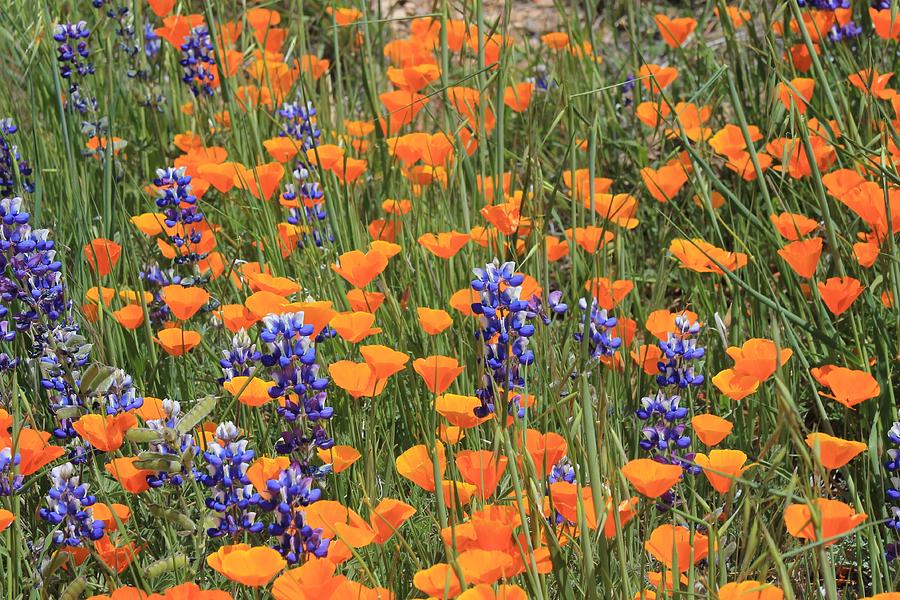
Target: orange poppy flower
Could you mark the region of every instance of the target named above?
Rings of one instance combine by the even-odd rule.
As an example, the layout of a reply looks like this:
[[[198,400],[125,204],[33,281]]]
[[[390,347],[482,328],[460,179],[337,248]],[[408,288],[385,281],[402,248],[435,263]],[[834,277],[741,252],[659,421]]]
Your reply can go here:
[[[682,315],[690,321],[695,323],[698,319],[698,315],[690,311],[682,311],[674,313],[664,309],[660,309],[650,313],[645,324],[645,328],[653,335],[662,341],[667,340],[668,334],[676,332],[675,319],[678,315]]]
[[[317,450],[317,455],[323,463],[331,465],[332,472],[339,473],[347,469],[361,457],[361,453],[351,446],[341,445],[336,445],[328,449],[321,449]]]
[[[677,68],[669,66],[662,67],[656,64],[648,63],[641,66],[638,72],[638,77],[641,81],[642,85],[650,92],[657,92],[663,90],[678,78],[679,72]]]
[[[113,241],[102,238],[96,238],[88,244],[83,249],[85,257],[90,266],[99,276],[103,277],[109,274],[118,262],[121,255],[121,246]]]
[[[585,290],[589,292],[597,301],[599,306],[604,309],[611,310],[617,306],[634,288],[634,283],[630,280],[611,280],[605,277],[599,277],[589,280],[585,285]]]
[[[253,168],[238,168],[234,178],[235,187],[249,191],[255,198],[268,201],[280,184],[285,172],[284,168],[278,161],[259,165]]]
[[[830,388],[832,394],[818,393],[822,396],[833,399],[850,408],[864,401],[878,396],[881,391],[880,386],[873,376],[864,371],[850,369],[843,367],[836,367],[830,366],[827,368],[823,367],[817,379],[822,385]]]
[[[795,78],[790,81],[790,85],[783,82],[778,84],[777,91],[779,99],[786,109],[790,110],[792,105],[796,106],[799,114],[805,114],[812,97],[815,86],[815,80],[808,78]]]
[[[0,533],[6,530],[15,520],[15,515],[8,510],[4,509],[0,509]]]
[[[203,15],[197,14],[191,14],[189,15],[172,15],[168,16],[163,19],[163,26],[155,29],[154,32],[167,41],[179,50],[186,37],[189,36],[192,29],[201,25],[205,22]]]
[[[771,215],[770,220],[776,228],[781,236],[790,241],[795,241],[815,230],[818,226],[818,222],[803,215],[794,213],[783,212],[778,215]]]
[[[32,474],[64,454],[65,450],[60,447],[51,445],[47,442],[51,438],[51,433],[29,428],[21,428],[16,439],[16,451],[19,455],[18,474],[27,476]],[[0,431],[0,447],[12,447],[12,439],[9,434],[12,426],[12,419],[5,410],[0,409],[0,422],[4,422],[3,427]]]
[[[569,254],[569,243],[565,240],[561,240],[554,236],[546,235],[545,239],[547,258],[549,262],[555,262],[562,259]]]
[[[293,159],[297,154],[299,147],[296,141],[287,136],[281,137],[277,136],[263,141],[263,145],[268,153],[277,161],[281,163],[285,163]]]
[[[456,598],[462,591],[462,586],[454,569],[445,563],[438,563],[428,568],[417,571],[414,575],[413,584],[418,590],[431,597],[440,598]]]
[[[379,379],[386,379],[391,376],[402,371],[410,357],[404,353],[382,345],[367,345],[360,347],[360,352],[366,362],[373,370]]]
[[[651,101],[646,101],[638,104],[635,110],[636,117],[647,127],[655,128],[659,126],[663,119],[667,118],[671,113],[671,107],[666,103]]]
[[[691,270],[700,273],[711,273],[724,274],[724,270],[733,271],[746,266],[748,258],[746,254],[737,252],[730,252],[715,246],[701,239],[695,238],[691,240],[681,239],[673,239],[668,249],[680,262],[680,268]]]
[[[113,311],[113,315],[117,322],[123,327],[130,330],[136,329],[142,325],[144,321],[144,311],[141,305],[135,304],[129,304],[118,310]]]
[[[231,581],[250,587],[259,587],[267,585],[287,564],[277,551],[268,547],[251,547],[246,544],[238,544],[230,546],[223,546],[215,552],[207,556],[206,562],[211,568],[224,576]]]
[[[606,502],[606,507],[607,513],[604,528],[604,534],[607,539],[613,539],[617,533],[616,522],[616,512],[618,515],[619,523],[623,529],[627,524],[637,513],[637,505],[640,500],[636,497],[632,497],[628,499],[621,501],[614,510],[612,498],[608,498]]]
[[[719,372],[712,378],[712,382],[721,393],[732,400],[738,401],[756,392],[762,382],[757,377],[736,371],[733,367]]]
[[[485,450],[479,451],[464,450],[457,453],[455,463],[461,475],[466,482],[475,486],[477,491],[477,496],[483,501],[494,494],[508,464],[507,456],[500,455],[494,456],[493,452]]]
[[[458,596],[456,600],[528,600],[527,592],[519,586],[512,584],[502,584],[498,585],[496,591],[489,584],[478,584],[468,589]]]
[[[530,104],[534,88],[534,84],[530,82],[523,82],[515,85],[506,87],[504,91],[504,104],[513,111],[519,113],[525,112]]]
[[[540,36],[540,39],[543,44],[548,47],[555,50],[560,50],[566,48],[569,44],[569,37],[567,33],[563,32],[550,32]]]
[[[672,19],[665,15],[661,14],[654,15],[654,20],[664,41],[672,48],[680,47],[695,29],[697,24],[695,19],[688,17],[684,17]]]
[[[672,488],[681,478],[683,470],[680,466],[662,463],[651,459],[642,458],[631,460],[621,468],[621,472],[640,493],[649,498],[657,498]]]
[[[471,288],[467,287],[456,292],[449,298],[449,305],[454,309],[467,316],[473,316],[472,304],[481,302],[480,295]]]
[[[290,465],[290,458],[283,456],[272,458],[263,456],[256,459],[247,469],[246,473],[247,477],[258,492],[265,497],[269,498],[270,494],[267,490],[267,482],[270,480],[275,480],[279,477],[280,473]]]
[[[344,390],[354,398],[369,397],[377,397],[384,390],[387,380],[378,378],[374,369],[366,363],[356,363],[347,359],[330,364],[328,369],[334,384]]]
[[[456,231],[449,231],[451,232],[431,233],[422,234],[418,239],[418,243],[430,252],[439,258],[448,259],[458,253],[471,239],[469,235]]]
[[[441,394],[448,389],[453,382],[464,369],[456,359],[441,355],[435,355],[424,358],[419,358],[413,361],[413,368],[423,379],[428,389],[433,393],[437,395]]]
[[[549,490],[553,508],[569,522],[579,525],[578,512],[578,489],[575,484],[564,481],[550,483]],[[582,487],[581,492],[581,501],[586,524],[589,529],[595,530],[598,526],[598,520],[594,506],[592,491],[590,487]]]
[[[274,383],[254,377],[236,376],[222,384],[224,389],[236,397],[239,402],[247,406],[254,407],[262,406],[272,400],[269,390]]]
[[[793,354],[793,350],[786,348],[778,349],[774,341],[760,338],[747,339],[741,347],[730,347],[725,351],[735,362],[734,369],[737,374],[753,378],[761,382],[768,380],[778,367],[786,364]]]
[[[388,67],[386,74],[390,82],[398,89],[414,93],[418,92],[440,77],[440,69],[437,64],[424,63],[417,65],[413,65],[400,68],[392,67]]]
[[[492,418],[492,414],[485,417],[477,417],[473,411],[482,405],[481,400],[474,396],[468,396],[453,394],[441,394],[435,400],[435,410],[453,425],[464,429],[474,427]]]
[[[736,125],[728,124],[714,134],[708,141],[709,145],[718,153],[731,159],[746,152],[747,148],[746,140],[744,137],[742,128]],[[748,129],[752,141],[757,141],[762,139],[762,135],[756,126],[750,125]]]
[[[176,0],[148,0],[149,5],[154,14],[161,18],[166,17],[171,12],[174,7]]]
[[[383,272],[387,265],[389,259],[382,252],[371,250],[366,253],[356,250],[341,254],[337,264],[331,265],[332,270],[337,273],[356,288],[362,289]]]
[[[342,575],[335,576],[336,564],[329,558],[322,559],[314,558],[308,560],[300,566],[286,571],[275,580],[270,592],[276,600],[295,600],[309,598],[330,598],[351,597],[356,598],[357,596],[342,596],[337,593],[342,585],[348,580]]]
[[[712,129],[704,125],[711,118],[712,112],[710,107],[706,106],[698,106],[694,103],[678,102],[674,108],[675,119],[677,128],[666,128],[665,133],[668,138],[679,138],[682,134],[690,140],[696,142],[709,138],[712,134]]]
[[[137,421],[135,415],[129,411],[114,415],[85,414],[73,423],[73,427],[83,439],[87,441],[95,448],[104,452],[114,451],[120,448],[124,440],[125,431],[137,425]]]
[[[583,249],[590,254],[594,254],[604,247],[615,238],[615,233],[604,227],[588,226],[575,228],[573,232],[571,228],[566,230],[566,236],[574,241]]]
[[[149,484],[147,481],[147,477],[155,473],[151,470],[140,469],[135,466],[135,462],[139,460],[137,457],[123,457],[114,459],[105,465],[105,470],[122,485],[123,489],[133,494],[139,494],[149,489]]]
[[[752,580],[748,580],[738,583],[729,583],[719,588],[718,595],[719,600],[783,600],[784,594],[780,588],[771,584]]]
[[[366,312],[374,314],[383,303],[385,299],[385,295],[379,292],[371,291],[367,292],[359,288],[355,288],[350,290],[345,294],[352,311],[357,312]]]
[[[377,544],[383,544],[389,540],[402,524],[417,512],[415,508],[399,500],[385,498],[372,510],[369,521],[372,529],[376,534],[372,541]]]
[[[811,238],[813,239],[795,241],[788,244],[777,251],[778,255],[787,262],[797,275],[803,278],[812,278],[815,274],[821,254],[823,246],[823,242],[822,238]]]
[[[450,327],[453,323],[452,317],[445,311],[440,309],[432,309],[424,307],[418,307],[417,312],[418,320],[423,330],[429,335],[437,335]]]
[[[892,72],[880,74],[874,69],[863,69],[848,76],[848,80],[852,86],[878,99],[889,100],[896,95],[896,91],[887,87],[889,82],[893,75]]]
[[[709,539],[699,532],[692,532],[685,527],[665,524],[655,528],[643,547],[657,560],[671,570],[681,573],[685,572],[693,565],[707,557],[709,551]]]
[[[380,100],[387,111],[386,124],[382,124],[383,129],[390,133],[395,133],[414,119],[416,114],[430,101],[426,96],[406,90],[396,90],[391,92],[386,92],[379,95]]]
[[[630,354],[635,363],[640,366],[647,375],[656,375],[658,372],[658,364],[662,357],[662,352],[658,345],[652,344],[639,346],[637,350],[632,350]]]
[[[350,312],[346,313],[339,313],[334,316],[329,324],[338,334],[343,339],[351,343],[357,343],[370,336],[382,332],[381,328],[375,328],[371,327],[375,320],[375,315],[368,312]]]
[[[838,316],[847,310],[855,301],[864,289],[859,280],[851,277],[835,277],[827,279],[825,282],[818,282],[817,287],[822,300],[833,315]]]
[[[167,418],[163,409],[162,400],[158,398],[148,396],[144,396],[142,406],[133,411],[136,415],[145,421],[163,419]]]
[[[258,7],[247,9],[245,16],[249,25],[255,30],[263,29],[264,30],[270,27],[278,25],[281,21],[281,15],[277,11]]]
[[[867,445],[862,442],[847,440],[819,432],[808,434],[806,441],[807,445],[812,449],[822,465],[829,469],[837,469],[842,467],[855,457],[867,449]]]
[[[679,163],[665,165],[657,169],[646,167],[640,170],[641,177],[651,196],[658,201],[664,203],[676,197],[688,179],[684,169]]]
[[[432,454],[426,445],[418,445],[410,448],[396,458],[395,463],[397,470],[400,475],[426,490],[432,492],[436,489],[434,468]],[[436,441],[434,449],[438,465],[438,472],[442,477],[446,469],[446,456],[443,444]]]
[[[179,284],[165,286],[161,290],[163,299],[167,306],[175,317],[182,321],[186,321],[196,314],[210,300],[210,295],[207,291],[200,287],[185,287]]]
[[[787,507],[784,514],[784,521],[789,534],[794,537],[814,542],[837,536],[841,536],[848,533],[868,518],[864,512],[858,514],[849,506],[839,501],[825,498],[817,498],[810,503],[816,508],[811,508],[810,504],[793,504]],[[825,547],[833,544],[838,540],[832,540],[824,543]]]
[[[694,461],[696,465],[702,468],[705,475],[714,489],[722,494],[728,493],[735,479],[740,478],[747,469],[753,465],[743,466],[747,459],[745,452],[737,450],[726,450],[714,449],[708,455],[701,453],[696,454]]]
[[[900,19],[893,15],[892,10],[880,10],[874,7],[869,7],[869,15],[877,36],[883,39],[897,41],[900,37]]]
[[[537,478],[541,480],[547,475],[555,464],[565,456],[567,449],[567,443],[562,436],[554,432],[542,433],[534,429],[527,429],[524,435],[525,449],[535,468]]]
[[[733,423],[716,415],[710,414],[702,414],[694,416],[691,420],[691,424],[698,437],[706,446],[711,447],[716,446],[730,434],[734,427]]]
[[[186,330],[176,327],[171,327],[159,331],[154,341],[161,345],[167,353],[172,356],[180,356],[190,351],[200,343],[201,339],[201,334],[195,331]]]

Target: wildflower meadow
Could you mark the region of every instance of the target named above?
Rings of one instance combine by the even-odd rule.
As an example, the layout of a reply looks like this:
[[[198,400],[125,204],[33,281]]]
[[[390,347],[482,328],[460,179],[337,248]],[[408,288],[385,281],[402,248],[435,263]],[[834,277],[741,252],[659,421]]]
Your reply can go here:
[[[900,177],[899,4],[890,0],[618,0],[595,2],[535,0],[2,0],[0,8],[0,466],[0,600],[655,599],[781,600],[900,599]]]

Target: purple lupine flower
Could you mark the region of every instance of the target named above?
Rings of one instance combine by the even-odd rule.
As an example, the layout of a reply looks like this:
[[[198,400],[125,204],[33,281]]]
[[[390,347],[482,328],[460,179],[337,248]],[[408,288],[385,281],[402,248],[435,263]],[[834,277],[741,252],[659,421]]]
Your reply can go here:
[[[53,525],[52,540],[54,544],[78,547],[83,545],[85,540],[95,541],[103,537],[105,525],[103,521],[93,519],[92,505],[96,503],[96,497],[88,493],[89,484],[81,483],[72,463],[67,462],[52,469],[50,474],[51,484],[45,499],[46,506],[42,506],[38,512],[39,517]]]
[[[327,242],[334,242],[334,237],[327,219],[327,211],[323,201],[324,193],[318,181],[316,168],[306,160],[307,152],[319,145],[321,132],[316,123],[316,109],[310,101],[304,102],[299,95],[293,103],[285,102],[277,112],[277,116],[281,118],[281,129],[278,136],[292,138],[298,144],[298,151],[292,174],[297,184],[288,184],[282,198],[287,201],[297,201],[298,206],[290,208],[287,222],[304,227],[297,246],[301,248],[310,237],[315,246],[321,247]]]
[[[692,323],[685,315],[676,315],[675,320],[676,331],[668,334],[667,340],[659,343],[662,354],[662,359],[658,366],[660,373],[657,377],[657,383],[661,386],[667,386],[672,385],[682,389],[692,386],[702,385],[705,380],[703,374],[695,373],[693,361],[703,358],[705,351],[702,347],[698,347],[696,337],[701,327],[699,322]]]
[[[250,510],[253,487],[245,474],[255,454],[253,450],[247,448],[248,440],[238,440],[239,430],[231,421],[218,424],[215,434],[218,441],[210,442],[203,456],[207,464],[206,473],[200,472],[197,478],[200,483],[210,489],[210,495],[205,498],[205,504],[212,512],[213,526],[207,528],[207,534],[211,537],[234,535],[242,531],[257,533],[264,529],[264,523],[256,521],[256,513]]]
[[[57,25],[52,38],[59,43],[57,50],[57,59],[59,63],[59,75],[67,82],[68,88],[67,107],[80,113],[94,112],[97,108],[97,100],[87,92],[84,85],[87,80],[95,71],[88,42],[91,32],[84,20],[74,24],[68,23]]]
[[[210,96],[216,92],[212,86],[215,79],[214,67],[215,63],[214,47],[208,28],[202,25],[191,29],[190,34],[181,46],[182,57],[179,63],[183,69],[182,81],[189,85],[192,94],[196,97],[201,95]]]
[[[479,330],[475,333],[484,343],[482,383],[475,393],[483,405],[475,409],[476,416],[483,417],[495,412],[495,400],[501,391],[508,393],[509,405],[508,410],[521,418],[525,416],[525,403],[518,402],[525,387],[524,368],[535,361],[534,352],[529,348],[529,339],[535,332],[534,319],[538,316],[529,303],[531,298],[521,298],[523,275],[515,272],[515,262],[500,263],[497,258],[483,268],[472,269],[475,277],[470,286],[479,294],[480,300],[470,305],[479,322]]]
[[[12,495],[20,489],[24,481],[24,476],[20,474],[16,473],[16,468],[20,462],[20,455],[17,453],[13,455],[10,447],[6,447],[0,450],[0,497]]]
[[[159,440],[151,442],[149,446],[149,451],[156,454],[172,457],[172,461],[181,464],[181,469],[175,472],[161,471],[147,477],[147,482],[151,487],[158,488],[168,483],[174,486],[179,486],[188,478],[196,478],[199,474],[193,466],[193,461],[200,453],[200,449],[191,433],[177,434],[177,428],[182,418],[180,403],[166,398],[161,404],[164,418],[146,421],[147,428],[162,433],[166,431],[176,432],[170,440],[163,434]]]
[[[609,316],[607,310],[599,306],[596,299],[592,297],[590,306],[585,298],[581,298],[578,303],[583,315],[577,331],[574,334],[574,339],[580,342],[587,336],[589,358],[596,359],[607,358],[613,356],[622,343],[621,338],[612,336],[611,331],[617,324],[617,318]]]
[[[239,376],[252,376],[255,364],[261,360],[261,354],[245,330],[241,329],[232,338],[232,346],[223,352],[223,357],[219,362],[224,373],[220,383],[227,381]]]
[[[319,528],[313,528],[305,522],[304,508],[320,499],[321,491],[315,484],[315,477],[308,474],[305,466],[294,461],[290,466],[282,471],[276,479],[269,479],[265,489],[254,495],[254,502],[260,509],[272,512],[275,520],[268,528],[269,534],[277,538],[274,548],[279,551],[289,564],[297,564],[303,556],[310,554],[321,558],[327,555],[331,539],[322,537],[323,531]]]
[[[17,133],[18,129],[11,118],[2,118],[0,122],[0,197],[10,197],[15,193],[17,180],[25,192],[33,192],[34,186],[30,178],[32,170],[28,162],[22,158],[16,145],[12,141],[12,137]]]
[[[890,480],[890,487],[886,492],[888,503],[889,516],[886,522],[887,526],[896,532],[900,532],[900,421],[896,421],[887,433],[887,438],[895,447],[887,450],[887,459],[884,464]],[[888,560],[893,560],[900,556],[900,546],[893,544],[886,551]]]

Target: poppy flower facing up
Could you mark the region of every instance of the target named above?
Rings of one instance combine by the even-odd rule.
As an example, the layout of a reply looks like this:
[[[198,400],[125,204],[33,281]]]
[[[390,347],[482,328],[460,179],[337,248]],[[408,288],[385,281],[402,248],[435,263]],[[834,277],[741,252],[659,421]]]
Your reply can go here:
[[[641,494],[649,498],[658,498],[671,489],[681,478],[683,474],[683,470],[679,465],[665,464],[652,459],[641,458],[632,460],[625,464],[621,469],[622,474]]]
[[[217,551],[207,556],[206,562],[211,568],[220,573],[230,580],[249,587],[259,587],[267,585],[287,564],[277,551],[267,547],[252,547],[246,544],[238,544],[231,546],[223,546]]]
[[[858,280],[850,277],[835,277],[829,279],[824,282],[821,281],[817,283],[819,294],[828,309],[833,315],[838,316],[847,311],[863,291],[864,289]]]
[[[726,450],[714,449],[708,455],[699,453],[695,456],[694,461],[703,471],[713,488],[721,494],[727,493],[730,489],[736,478],[740,478],[751,465],[743,466],[747,459],[745,452],[737,450]]]

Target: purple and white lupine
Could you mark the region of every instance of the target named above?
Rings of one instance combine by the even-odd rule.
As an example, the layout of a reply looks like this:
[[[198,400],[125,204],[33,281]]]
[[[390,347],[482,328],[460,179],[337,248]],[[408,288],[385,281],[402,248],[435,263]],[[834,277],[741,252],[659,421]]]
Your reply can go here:
[[[22,486],[24,482],[24,476],[16,472],[20,461],[20,457],[19,453],[13,454],[11,448],[8,446],[0,450],[0,497],[5,496],[10,496],[18,491]]]
[[[53,35],[54,40],[58,42],[57,53],[57,59],[59,63],[59,74],[67,83],[67,94],[66,105],[72,110],[82,114],[95,112],[97,108],[97,101],[86,88],[85,84],[89,77],[93,75],[95,71],[88,42],[91,32],[84,20],[77,23],[58,24]]]
[[[50,523],[54,527],[51,537],[53,543],[58,546],[62,545],[76,547],[84,545],[85,541],[95,541],[103,537],[105,525],[103,521],[93,519],[92,507],[96,502],[96,497],[88,493],[89,485],[81,482],[74,465],[68,462],[52,469],[50,474],[51,486],[45,497],[45,505],[39,509],[38,514],[41,519]]]
[[[887,434],[887,438],[894,447],[887,450],[887,459],[884,464],[890,480],[890,486],[886,492],[889,513],[886,525],[896,533],[900,533],[900,421],[895,421]],[[889,544],[886,554],[889,560],[893,561],[900,556],[900,548],[895,544]]]
[[[334,241],[333,234],[327,221],[327,211],[323,201],[324,193],[317,178],[317,169],[306,159],[308,151],[319,145],[321,133],[315,122],[316,110],[311,102],[304,102],[300,96],[292,103],[285,102],[277,112],[277,116],[281,119],[280,137],[288,137],[294,140],[299,148],[292,173],[295,183],[288,184],[282,196],[285,201],[290,202],[296,201],[298,206],[289,209],[287,222],[305,228],[297,244],[301,247],[309,238],[318,247],[322,247],[325,243]]]
[[[186,37],[181,47],[182,57],[180,61],[183,71],[182,81],[186,83],[195,97],[202,96],[212,96],[215,92],[213,85],[215,78],[215,50],[208,28],[204,25],[191,28],[190,35]]]
[[[590,304],[583,298],[577,303],[582,313],[582,319],[574,335],[574,339],[580,342],[587,338],[588,356],[592,359],[600,359],[612,357],[623,342],[620,338],[611,334],[617,323],[617,319],[608,315],[608,311],[598,305],[597,300],[592,298]]]
[[[149,452],[166,457],[170,457],[173,462],[182,465],[179,471],[161,471],[147,477],[148,484],[155,489],[168,483],[174,486],[179,486],[187,479],[196,478],[198,474],[193,465],[194,460],[201,452],[191,432],[180,434],[176,432],[183,416],[179,402],[166,399],[161,402],[164,418],[146,421],[147,428],[160,433],[160,438],[151,442],[148,448]],[[173,435],[172,440],[166,436],[170,433]]]
[[[495,412],[495,405],[501,393],[507,394],[508,412],[524,418],[527,404],[520,401],[526,385],[524,368],[534,363],[535,357],[529,345],[529,339],[535,332],[534,321],[538,314],[530,303],[531,298],[521,298],[524,275],[515,272],[515,262],[506,262],[501,265],[497,258],[483,268],[472,269],[475,276],[471,284],[472,289],[480,295],[479,301],[471,305],[472,311],[479,319],[479,329],[475,334],[483,343],[481,386],[474,393],[481,401],[481,406],[475,409],[476,416],[483,417]]]
[[[8,198],[13,196],[18,186],[27,193],[34,191],[34,186],[31,180],[32,169],[27,161],[23,159],[13,139],[18,130],[11,118],[1,118],[0,123],[0,198]]]
[[[232,346],[223,352],[223,357],[219,362],[224,374],[220,382],[228,381],[239,376],[252,376],[254,370],[262,356],[246,331],[242,328],[232,338]]]
[[[21,353],[12,349],[12,344],[20,334],[26,333],[27,343],[34,344],[39,336],[39,325],[46,326],[61,319],[68,310],[61,271],[62,263],[56,259],[54,243],[46,229],[31,229],[30,214],[24,210],[22,197],[0,199],[0,368],[7,370],[15,367],[21,359]]]
[[[157,177],[152,181],[157,190],[156,206],[163,211],[165,225],[169,228],[181,227],[167,237],[180,253],[175,259],[176,264],[194,263],[205,258],[204,254],[193,252],[191,248],[202,240],[202,231],[195,226],[204,221],[204,216],[197,206],[197,198],[192,194],[191,177],[185,174],[185,167],[170,168],[156,170]]]
[[[335,442],[328,434],[326,427],[334,412],[334,408],[327,405],[327,393],[328,379],[323,377],[318,363],[315,343],[311,336],[314,332],[313,325],[304,323],[304,314],[300,312],[280,315],[269,315],[263,319],[260,340],[263,344],[259,361],[273,383],[268,395],[279,402],[277,412],[286,422],[288,427],[276,447],[279,453],[293,456],[303,464],[309,465],[317,449],[330,449]]]
[[[271,479],[267,482],[265,490],[259,490],[254,496],[254,503],[261,509],[272,513],[275,521],[268,526],[268,533],[277,539],[273,547],[278,550],[289,564],[297,564],[305,556],[310,554],[317,557],[326,557],[331,539],[323,538],[323,529],[310,527],[305,521],[304,508],[321,499],[321,491],[316,484],[316,477],[307,473],[303,465],[295,461],[287,468],[281,471],[277,479]]]
[[[674,319],[675,330],[668,333],[666,340],[658,342],[662,353],[658,364],[657,384],[661,387],[656,394],[642,398],[640,407],[636,412],[637,417],[646,424],[641,429],[642,438],[638,445],[649,453],[653,459],[663,463],[679,465],[688,473],[695,474],[701,470],[693,464],[694,453],[689,451],[692,441],[687,423],[689,413],[682,391],[702,385],[705,380],[696,363],[705,356],[705,349],[696,344],[701,328],[699,321],[692,322],[685,314],[677,314]],[[672,505],[675,496],[671,491],[660,498],[660,506]]]
[[[210,490],[204,504],[212,511],[212,526],[207,528],[207,534],[212,537],[232,536],[244,531],[256,534],[264,529],[264,523],[256,520],[256,513],[252,509],[251,499],[253,495],[253,487],[246,474],[248,468],[255,454],[253,450],[247,448],[249,441],[239,438],[239,430],[232,422],[226,421],[217,426],[215,434],[217,441],[209,442],[203,456],[207,465],[205,473],[199,472],[197,480]]]

